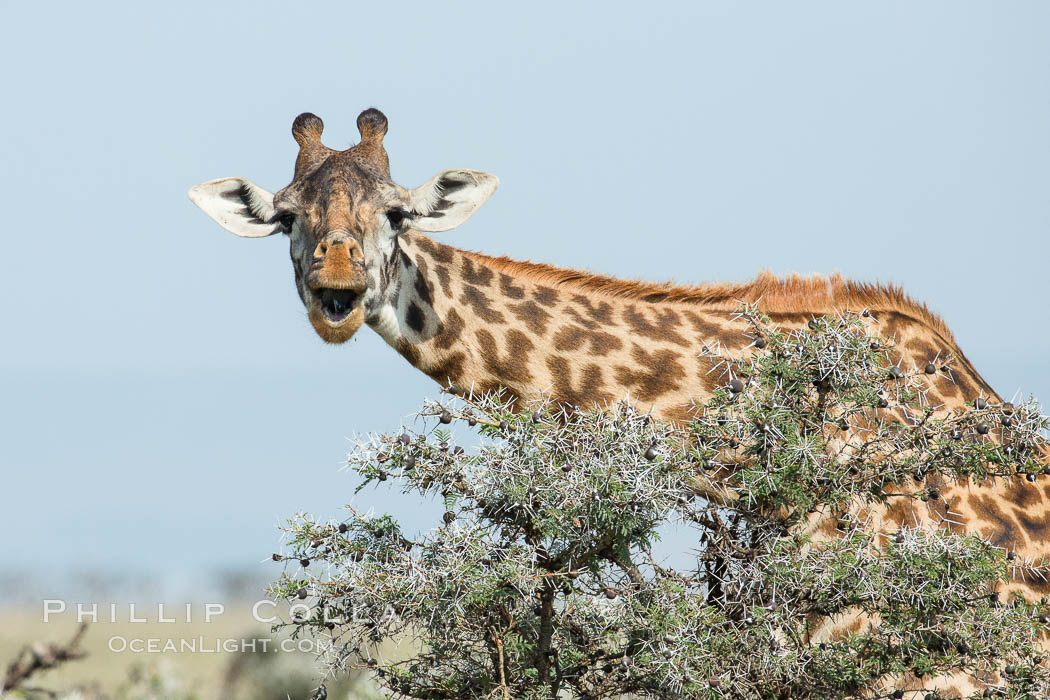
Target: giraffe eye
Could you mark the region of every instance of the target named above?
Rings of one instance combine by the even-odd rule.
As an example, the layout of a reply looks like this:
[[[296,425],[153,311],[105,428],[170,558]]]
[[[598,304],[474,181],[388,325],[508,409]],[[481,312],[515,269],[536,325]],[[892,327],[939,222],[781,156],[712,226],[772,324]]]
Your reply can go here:
[[[287,233],[291,231],[296,218],[294,214],[288,212],[284,212],[278,214],[275,218],[283,230]]]
[[[386,215],[393,231],[399,231],[404,221],[408,215],[404,210],[398,209],[390,209]]]

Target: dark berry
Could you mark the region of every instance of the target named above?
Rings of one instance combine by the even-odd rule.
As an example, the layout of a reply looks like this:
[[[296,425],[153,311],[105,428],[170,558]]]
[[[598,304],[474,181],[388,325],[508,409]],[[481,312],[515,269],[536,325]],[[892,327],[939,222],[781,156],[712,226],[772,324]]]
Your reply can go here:
[[[889,696],[895,700],[901,700],[903,697],[903,690],[897,689]]]
[[[650,446],[644,454],[645,459],[649,461],[654,460],[657,456],[657,451],[655,446]]]
[[[534,412],[532,415],[532,422],[535,423],[539,423],[541,420],[541,414],[538,412]]]
[[[297,597],[301,600],[303,600],[307,598],[308,593],[306,589],[307,588],[300,588],[297,592]]]
[[[1014,410],[1014,406],[1012,402],[1004,402],[1001,407],[1004,412],[1010,413]]]
[[[448,511],[443,514],[443,519],[446,524],[451,524],[455,520],[456,516],[453,511]]]
[[[742,381],[738,379],[733,379],[729,384],[730,391],[735,394],[742,392],[744,388],[744,385]]]
[[[340,523],[338,527],[338,530],[340,534],[345,534],[348,530],[348,526],[344,523]]]
[[[504,420],[501,420],[499,425],[500,431],[504,431],[508,430],[509,426],[508,422]]]
[[[986,400],[982,398],[977,398],[974,402],[974,407],[979,410],[987,408],[988,404]]]
[[[874,341],[870,343],[870,347],[872,350],[876,350],[880,349],[880,345],[878,341]]]
[[[404,465],[405,469],[410,470],[414,469],[416,465],[416,459],[414,455],[408,455],[404,461]]]
[[[953,429],[950,434],[952,439],[956,440],[960,440],[962,437],[962,431],[958,429]]]
[[[400,436],[400,440],[403,445],[408,445],[411,441],[411,437],[406,433],[402,433]]]
[[[940,496],[939,492],[935,489],[930,489],[927,494],[931,500],[937,500]]]
[[[301,566],[305,568],[309,566],[311,562],[309,558],[304,558],[300,560],[300,562]]]
[[[809,321],[808,326],[811,330],[816,330],[820,327],[816,319],[814,319]]]
[[[282,560],[282,558],[280,554],[274,553],[272,555],[272,559],[274,562],[278,562]]]
[[[1025,478],[1030,482],[1034,483],[1036,480],[1036,474],[1032,473],[1028,473]]]
[[[1011,551],[1007,553],[1006,558],[1011,561],[1016,559],[1016,553],[1013,551]]]
[[[976,429],[977,433],[981,435],[986,435],[989,431],[989,427],[986,423],[982,422],[976,425]]]
[[[1001,424],[1006,427],[1009,427],[1012,423],[1012,419],[1008,416],[1003,416],[1001,420]]]
[[[893,366],[889,368],[888,372],[891,377],[895,379],[899,379],[904,375],[900,368],[896,366]]]
[[[758,337],[760,338],[756,338],[753,344],[755,348],[761,349],[766,347],[767,342],[764,338]]]
[[[878,401],[878,407],[881,408],[887,408],[888,406],[888,401],[884,397],[880,397]]]
[[[472,415],[468,420],[468,425],[472,427],[476,426],[477,424],[477,420]]]
[[[1050,624],[1050,615],[1044,614],[1039,616],[1039,621],[1044,624]]]
[[[451,423],[452,419],[451,414],[447,411],[443,411],[439,419],[441,423],[446,424]]]
[[[934,364],[929,363],[924,367],[924,372],[929,375],[935,374],[937,370]]]
[[[618,594],[616,590],[612,588],[606,588],[604,592],[606,598],[611,600],[616,598]]]
[[[862,312],[862,316],[865,317],[870,317],[871,313],[869,309],[864,309]]]

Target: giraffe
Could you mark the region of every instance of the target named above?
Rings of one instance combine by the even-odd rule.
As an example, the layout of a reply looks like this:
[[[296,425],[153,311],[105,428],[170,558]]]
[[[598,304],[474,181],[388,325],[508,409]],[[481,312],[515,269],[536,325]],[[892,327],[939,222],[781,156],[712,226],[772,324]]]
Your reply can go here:
[[[250,238],[282,234],[288,237],[296,287],[315,332],[327,343],[344,343],[366,323],[412,365],[455,393],[501,391],[523,401],[543,396],[588,409],[627,398],[638,408],[670,421],[687,421],[693,401],[706,399],[725,382],[699,354],[703,346],[715,343],[738,356],[756,350],[747,323],[735,314],[741,301],[754,303],[782,329],[800,329],[817,315],[860,309],[875,334],[896,339],[896,362],[923,370],[930,403],[942,413],[977,402],[1003,401],[966,358],[942,319],[895,287],[847,281],[838,276],[777,278],[765,272],[749,283],[682,286],[626,280],[457,249],[426,235],[447,231],[469,218],[498,188],[497,177],[477,170],[445,170],[413,190],[392,181],[383,140],[389,123],[379,110],[367,109],[356,119],[362,141],[343,151],[322,145],[323,121],[309,112],[297,116],[291,129],[299,148],[291,184],[273,194],[242,178],[226,178],[202,183],[189,190],[190,199],[230,233]],[[945,484],[937,507],[966,532],[974,532],[1024,558],[1038,559],[1050,549],[1050,486],[1029,484],[1019,477],[980,485]],[[1010,591],[1033,599],[1050,593],[1050,583],[1030,580],[1012,583]],[[912,508],[882,514],[883,521],[923,520]],[[973,692],[962,680],[946,682],[943,693]]]

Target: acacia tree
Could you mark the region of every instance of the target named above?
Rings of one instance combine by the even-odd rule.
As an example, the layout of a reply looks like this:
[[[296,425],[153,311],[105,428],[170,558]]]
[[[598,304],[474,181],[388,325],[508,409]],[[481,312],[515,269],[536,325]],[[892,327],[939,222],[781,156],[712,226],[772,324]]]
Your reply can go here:
[[[408,537],[394,517],[350,510],[343,522],[321,522],[299,514],[288,523],[287,568],[271,592],[302,603],[302,614],[289,622],[294,634],[312,633],[327,639],[329,671],[366,667],[393,696],[418,698],[605,698],[623,695],[657,698],[807,698],[935,696],[935,678],[962,669],[1000,697],[1046,697],[1050,691],[1050,673],[1037,644],[1050,620],[1046,601],[1003,600],[995,591],[1013,576],[1046,576],[1047,568],[945,526],[940,490],[946,480],[967,479],[976,484],[997,476],[1043,481],[1045,420],[1034,403],[987,405],[938,417],[925,403],[918,374],[889,363],[893,344],[869,336],[858,313],[818,319],[802,332],[781,332],[752,307],[739,312],[751,323],[755,352],[737,361],[715,347],[704,350],[726,387],[694,410],[692,422],[662,423],[623,404],[585,413],[544,401],[527,407],[492,396],[428,401],[419,413],[419,430],[403,429],[361,440],[348,460],[365,485],[391,480],[407,495],[443,501],[443,521],[429,532]],[[688,566],[671,567],[652,550],[667,523],[684,524],[693,535]],[[904,498],[924,517],[916,527],[885,526],[865,513]],[[477,433],[470,450],[453,443],[453,421]],[[849,633],[828,634],[828,620],[860,619]],[[376,645],[390,639],[402,645],[393,659],[381,658]],[[834,521],[833,537],[813,524]]]

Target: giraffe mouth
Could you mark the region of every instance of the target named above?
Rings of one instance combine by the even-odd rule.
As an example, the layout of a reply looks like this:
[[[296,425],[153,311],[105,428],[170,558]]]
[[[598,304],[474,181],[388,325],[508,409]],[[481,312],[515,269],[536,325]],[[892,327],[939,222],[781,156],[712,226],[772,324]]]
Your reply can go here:
[[[356,307],[360,297],[359,293],[353,290],[345,289],[322,288],[314,291],[315,295],[319,297],[322,314],[325,320],[334,325],[340,324],[346,320]]]

